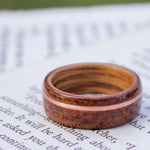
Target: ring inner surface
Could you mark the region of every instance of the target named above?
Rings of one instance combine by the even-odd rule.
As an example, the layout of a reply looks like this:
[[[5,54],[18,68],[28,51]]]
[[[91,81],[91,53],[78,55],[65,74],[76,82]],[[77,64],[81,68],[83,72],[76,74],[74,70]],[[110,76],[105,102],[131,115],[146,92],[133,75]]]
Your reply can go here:
[[[90,66],[86,65],[88,66],[83,66],[73,67],[68,69],[62,70],[58,72],[53,76],[52,81],[53,86],[57,88],[62,91],[73,94],[80,95],[110,95],[118,93],[130,88],[135,83],[133,74],[129,71],[125,69],[120,67],[105,65]]]

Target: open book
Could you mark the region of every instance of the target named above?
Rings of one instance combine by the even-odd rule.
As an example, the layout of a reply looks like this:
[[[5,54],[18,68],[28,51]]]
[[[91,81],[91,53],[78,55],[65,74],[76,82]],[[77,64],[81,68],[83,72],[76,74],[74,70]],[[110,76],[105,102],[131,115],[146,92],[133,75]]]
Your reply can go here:
[[[150,25],[150,4],[134,4],[132,5],[121,5],[92,7],[70,8],[66,8],[38,10],[22,11],[24,10],[12,11],[0,11],[0,16],[0,73],[8,71],[27,64],[30,64],[44,58],[48,56],[54,56],[54,55],[67,52],[75,47],[84,47],[91,43],[97,41],[100,43],[107,39],[111,38],[128,33],[134,30],[138,30],[145,27]]]
[[[30,65],[12,72],[12,73],[1,75],[0,80],[0,150],[149,150],[150,144],[150,104],[149,100],[150,96],[150,86],[149,88],[150,78],[149,72],[150,67],[149,63],[150,59],[150,27],[137,33],[133,33],[119,38],[112,39],[102,44],[95,44],[90,46],[85,49],[79,49],[80,52],[72,51],[65,55],[61,55],[54,59],[42,61],[36,64]],[[74,63],[80,63],[83,62],[109,62],[123,65],[132,69],[140,75],[143,85],[144,91],[141,110],[138,116],[132,121],[122,126],[110,129],[102,130],[83,130],[70,128],[57,124],[49,119],[46,115],[44,111],[41,91],[45,75],[52,70],[63,65]]]

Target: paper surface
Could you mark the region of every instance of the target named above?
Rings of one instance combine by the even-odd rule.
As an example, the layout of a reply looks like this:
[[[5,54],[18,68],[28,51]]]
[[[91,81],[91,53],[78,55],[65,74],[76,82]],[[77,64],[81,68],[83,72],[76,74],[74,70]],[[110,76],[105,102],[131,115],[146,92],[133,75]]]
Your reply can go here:
[[[67,52],[75,47],[83,47],[93,42],[97,41],[101,42],[105,39],[111,38],[121,34],[129,33],[131,31],[140,29],[150,25],[150,4],[141,4],[139,5],[126,5],[106,6],[83,8],[76,8],[52,9],[24,11],[1,11],[0,14],[0,72],[4,72],[28,64],[35,62],[48,56],[52,56],[56,54]]]
[[[150,41],[149,43],[150,35],[150,28],[137,33],[127,35],[121,38],[117,38],[108,42],[87,47],[86,49],[80,49],[80,53],[76,52],[69,52],[65,55],[61,55],[54,59],[43,61],[33,65],[27,66],[23,69],[19,69],[9,74],[1,75],[0,82],[0,122],[0,150],[7,150],[9,149],[14,150],[38,150],[36,149],[45,150],[121,150],[149,150],[150,144],[149,142],[150,138],[150,104],[149,100],[150,96],[149,79],[149,65]],[[56,124],[46,117],[42,103],[42,95],[41,91],[44,78],[47,73],[52,70],[63,65],[74,63],[78,63],[81,62],[113,62],[117,64],[123,65],[132,69],[140,75],[143,85],[144,92],[141,111],[136,119],[125,125],[115,128],[103,130],[83,130],[68,128],[58,124]]]

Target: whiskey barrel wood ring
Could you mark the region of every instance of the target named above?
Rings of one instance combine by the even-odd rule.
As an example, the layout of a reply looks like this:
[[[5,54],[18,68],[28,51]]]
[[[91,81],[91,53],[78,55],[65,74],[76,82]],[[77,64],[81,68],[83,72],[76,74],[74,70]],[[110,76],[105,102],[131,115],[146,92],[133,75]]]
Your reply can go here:
[[[141,106],[142,90],[141,81],[136,73],[126,68],[117,65],[111,64],[99,64],[89,63],[87,64],[75,64],[62,67],[55,70],[49,73],[44,80],[43,95],[45,111],[49,118],[56,122],[64,125],[70,127],[86,129],[101,129],[114,127],[122,125],[130,121],[136,117],[139,111]]]

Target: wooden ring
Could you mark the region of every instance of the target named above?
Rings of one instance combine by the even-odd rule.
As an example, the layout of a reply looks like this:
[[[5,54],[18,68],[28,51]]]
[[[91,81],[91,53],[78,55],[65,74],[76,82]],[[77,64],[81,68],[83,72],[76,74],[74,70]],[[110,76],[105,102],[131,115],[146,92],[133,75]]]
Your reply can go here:
[[[45,111],[49,118],[58,123],[62,124],[66,126],[71,127],[86,129],[101,129],[113,127],[122,125],[130,121],[135,118],[138,114],[141,106],[142,90],[141,81],[136,73],[126,68],[117,65],[111,64],[95,64],[92,63],[88,64],[78,64],[66,66],[57,69],[49,73],[44,80],[43,95]]]

